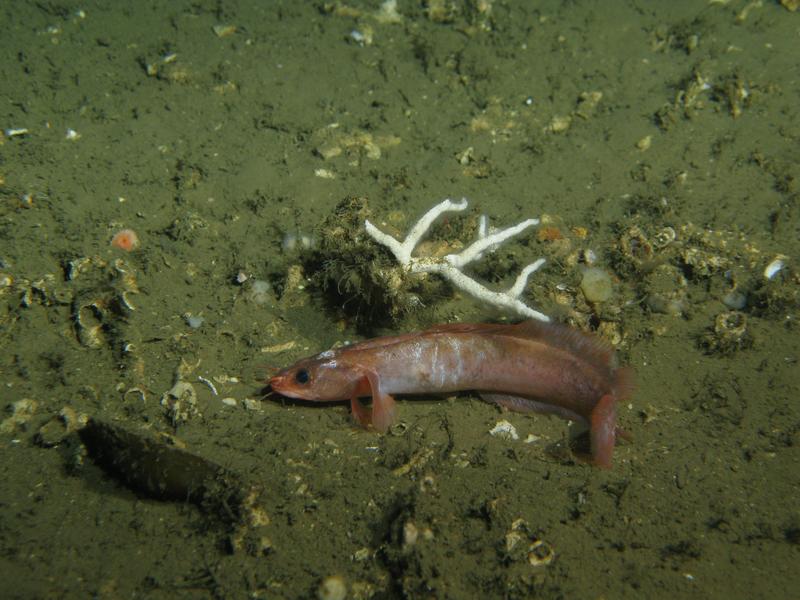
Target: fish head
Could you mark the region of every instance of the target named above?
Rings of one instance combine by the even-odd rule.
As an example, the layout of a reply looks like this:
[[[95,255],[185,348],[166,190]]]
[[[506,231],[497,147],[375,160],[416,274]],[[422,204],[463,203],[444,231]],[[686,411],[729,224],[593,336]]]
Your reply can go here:
[[[363,378],[358,370],[341,362],[332,353],[328,352],[313,357],[301,360],[270,378],[269,383],[272,390],[282,395],[292,398],[313,401],[333,401],[350,399],[359,385],[359,381]]]

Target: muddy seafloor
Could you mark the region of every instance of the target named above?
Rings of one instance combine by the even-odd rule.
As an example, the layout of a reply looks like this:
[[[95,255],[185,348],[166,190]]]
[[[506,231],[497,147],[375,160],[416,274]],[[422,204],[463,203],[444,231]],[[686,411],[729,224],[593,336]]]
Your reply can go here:
[[[798,304],[800,241],[800,67],[796,57],[800,15],[777,2],[401,2],[396,14],[374,2],[164,2],[129,8],[98,3],[16,3],[1,10],[0,269],[1,400],[0,583],[3,598],[396,598],[790,597],[800,586]],[[355,428],[345,405],[310,406],[261,397],[264,378],[275,369],[341,342],[443,322],[508,319],[441,285],[418,308],[383,317],[359,293],[361,278],[318,251],[335,208],[345,197],[365,199],[373,220],[386,231],[403,232],[436,201],[464,196],[472,201],[469,214],[450,216],[431,235],[443,244],[468,243],[480,212],[499,228],[539,215],[543,225],[504,245],[470,273],[498,290],[538,256],[549,259],[522,298],[556,319],[605,336],[636,373],[636,391],[620,405],[620,421],[634,441],[618,445],[611,471],[581,463],[569,448],[574,429],[559,419],[503,412],[470,394],[399,401],[400,424],[385,436]],[[112,478],[92,459],[77,432],[87,416],[150,436],[224,468],[260,490],[261,521],[248,521],[228,503],[161,501]],[[587,303],[579,284],[589,262],[611,276],[613,295],[600,304]],[[111,245],[112,236],[125,227],[137,231],[141,245],[130,253]],[[488,434],[501,419],[516,427],[517,441]],[[336,286],[318,274],[342,269]]]

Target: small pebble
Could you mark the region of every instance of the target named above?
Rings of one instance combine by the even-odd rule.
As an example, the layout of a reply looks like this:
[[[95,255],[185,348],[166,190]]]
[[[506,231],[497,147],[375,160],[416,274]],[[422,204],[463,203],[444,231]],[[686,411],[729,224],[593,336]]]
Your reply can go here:
[[[202,326],[203,322],[204,322],[204,318],[200,316],[193,315],[190,313],[185,313],[184,318],[188,326],[193,329],[197,329]]]
[[[580,284],[580,287],[585,297],[588,302],[597,303],[606,301],[610,299],[613,293],[613,288],[610,275],[603,269],[595,267],[590,267],[583,270],[583,277]]]
[[[262,280],[253,280],[251,286],[249,294],[250,299],[257,305],[264,305],[270,302],[272,298],[271,293],[271,287],[268,281]]]
[[[338,575],[333,575],[325,578],[320,585],[317,594],[318,600],[345,600],[347,593],[347,587],[344,578]]]
[[[723,303],[731,310],[740,310],[744,309],[747,303],[747,298],[745,294],[736,290],[732,290],[726,294],[722,299]]]
[[[252,398],[245,398],[243,401],[243,405],[245,409],[249,410],[253,410],[253,411],[261,409],[261,405],[260,401]]]
[[[285,234],[281,244],[282,250],[285,253],[290,253],[300,249],[305,250],[312,249],[315,245],[315,239],[311,236],[300,232],[296,233],[290,232]]]

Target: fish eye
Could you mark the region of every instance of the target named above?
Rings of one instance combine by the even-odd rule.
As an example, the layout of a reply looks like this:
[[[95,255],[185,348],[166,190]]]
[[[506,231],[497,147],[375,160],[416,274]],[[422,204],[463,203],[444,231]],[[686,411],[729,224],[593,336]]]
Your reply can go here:
[[[307,369],[301,369],[296,372],[295,376],[295,380],[297,383],[304,384],[308,383],[310,379],[310,375]]]

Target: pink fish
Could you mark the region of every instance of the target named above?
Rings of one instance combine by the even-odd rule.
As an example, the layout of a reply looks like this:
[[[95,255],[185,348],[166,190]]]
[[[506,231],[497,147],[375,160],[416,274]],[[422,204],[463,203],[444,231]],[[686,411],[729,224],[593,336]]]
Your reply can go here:
[[[361,424],[384,433],[396,419],[395,394],[447,393],[468,390],[478,391],[484,398],[512,410],[542,412],[589,424],[593,462],[602,468],[610,468],[616,436],[626,436],[616,425],[616,404],[629,395],[632,388],[631,369],[617,367],[614,349],[601,339],[561,325],[529,321],[513,325],[495,324],[442,324],[421,332],[375,338],[305,358],[270,378],[271,389],[290,398],[324,402],[350,400],[353,417]],[[358,399],[372,397],[371,412]]]

